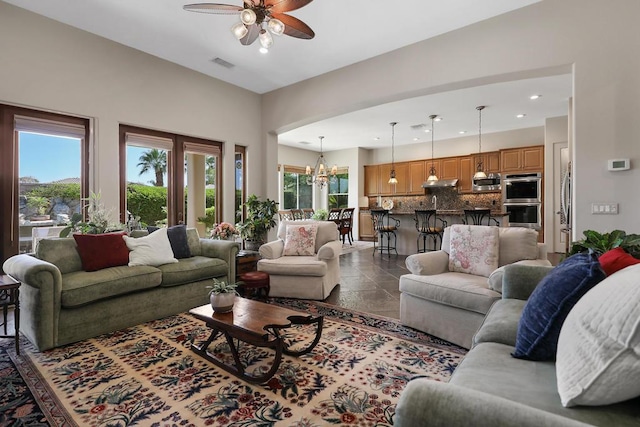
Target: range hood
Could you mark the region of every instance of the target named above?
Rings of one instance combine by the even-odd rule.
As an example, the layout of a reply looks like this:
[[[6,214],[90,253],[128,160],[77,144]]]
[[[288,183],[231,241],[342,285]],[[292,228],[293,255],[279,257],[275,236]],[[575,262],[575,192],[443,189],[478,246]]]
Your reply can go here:
[[[427,181],[423,182],[422,187],[424,188],[445,187],[453,187],[457,186],[458,180],[459,179],[441,179],[437,181]]]

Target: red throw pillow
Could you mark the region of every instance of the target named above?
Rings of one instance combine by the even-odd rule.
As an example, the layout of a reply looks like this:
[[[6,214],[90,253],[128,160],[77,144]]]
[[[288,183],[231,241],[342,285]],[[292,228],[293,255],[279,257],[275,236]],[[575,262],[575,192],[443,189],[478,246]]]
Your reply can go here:
[[[622,248],[620,247],[608,251],[601,255],[598,260],[602,268],[608,276],[609,276],[622,269],[629,266],[640,263],[640,259],[636,259]]]
[[[122,236],[127,232],[119,232],[117,233],[95,234],[74,234],[73,236],[76,242],[84,271],[94,271],[110,267],[128,265],[129,261],[129,251]]]

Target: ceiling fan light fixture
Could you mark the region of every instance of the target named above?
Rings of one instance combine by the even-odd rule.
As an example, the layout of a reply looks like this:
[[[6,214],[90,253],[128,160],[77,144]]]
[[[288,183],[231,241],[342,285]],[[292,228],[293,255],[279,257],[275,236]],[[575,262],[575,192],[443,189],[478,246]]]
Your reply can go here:
[[[273,39],[270,33],[263,28],[263,29],[260,30],[259,39],[260,43],[263,48],[268,49],[273,45]]]
[[[273,18],[271,18],[268,23],[268,28],[273,34],[278,35],[278,36],[283,34],[285,29],[285,26],[283,22],[277,19]]]
[[[242,22],[246,25],[252,25],[256,22],[257,18],[257,16],[254,10],[250,9],[243,9],[240,13],[240,18]]]
[[[242,22],[238,22],[231,27],[231,30],[235,37],[239,40],[246,36],[248,32],[248,30],[246,27]]]

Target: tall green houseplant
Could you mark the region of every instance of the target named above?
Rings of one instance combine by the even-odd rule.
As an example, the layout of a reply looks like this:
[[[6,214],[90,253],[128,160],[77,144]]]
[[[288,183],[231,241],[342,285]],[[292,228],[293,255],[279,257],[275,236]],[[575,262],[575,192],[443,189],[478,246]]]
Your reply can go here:
[[[276,221],[275,216],[278,210],[278,202],[268,199],[261,201],[257,196],[252,194],[248,198],[244,204],[247,214],[245,221],[236,225],[241,237],[245,240],[245,248],[251,250],[257,250],[266,240],[267,234],[270,229],[276,226]]]

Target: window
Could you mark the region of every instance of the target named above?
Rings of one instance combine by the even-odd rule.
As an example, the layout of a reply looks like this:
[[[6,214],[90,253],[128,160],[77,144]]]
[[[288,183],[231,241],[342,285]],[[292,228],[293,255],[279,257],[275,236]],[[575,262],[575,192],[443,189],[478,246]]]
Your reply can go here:
[[[341,171],[339,170],[336,176],[337,179],[333,182],[329,180],[328,203],[329,209],[334,208],[344,208],[348,207],[348,192],[349,182],[348,171]]]
[[[195,227],[200,218],[207,218],[208,223],[220,222],[221,184],[221,172],[220,157],[223,143],[128,126],[120,125],[120,135],[121,222],[126,222],[132,218],[138,219],[143,225],[172,225],[185,223],[191,227]]]
[[[0,199],[4,201],[0,209],[0,239],[2,246],[0,255],[5,259],[14,254],[31,252],[35,250],[33,243],[41,237],[55,236],[70,220],[74,214],[84,214],[82,199],[88,197],[89,167],[89,120],[22,108],[0,105],[0,168],[1,174]]]
[[[283,185],[283,209],[295,209],[312,208],[312,198],[313,200],[312,184],[308,182],[309,176],[303,173],[305,172],[304,168],[289,166],[284,166]]]
[[[245,217],[245,213],[242,206],[246,199],[245,175],[246,167],[246,147],[236,145],[235,148],[235,217],[235,223],[239,223],[243,221]]]

